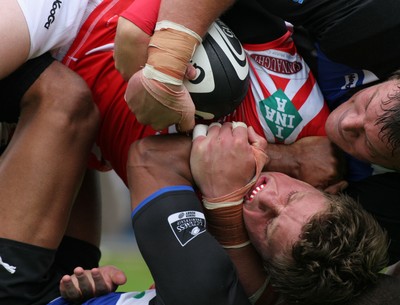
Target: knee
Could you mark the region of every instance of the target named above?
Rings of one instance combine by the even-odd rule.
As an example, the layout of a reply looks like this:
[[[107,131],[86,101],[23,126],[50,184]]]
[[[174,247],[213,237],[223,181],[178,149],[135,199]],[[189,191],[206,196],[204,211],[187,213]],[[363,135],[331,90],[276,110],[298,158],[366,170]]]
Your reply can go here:
[[[60,129],[67,128],[72,131],[77,132],[85,131],[85,134],[95,134],[100,120],[99,112],[93,101],[91,92],[84,80],[73,71],[58,62],[55,62],[47,68],[31,87],[24,96],[21,102],[21,116],[24,112],[29,113],[40,113],[53,128]]]

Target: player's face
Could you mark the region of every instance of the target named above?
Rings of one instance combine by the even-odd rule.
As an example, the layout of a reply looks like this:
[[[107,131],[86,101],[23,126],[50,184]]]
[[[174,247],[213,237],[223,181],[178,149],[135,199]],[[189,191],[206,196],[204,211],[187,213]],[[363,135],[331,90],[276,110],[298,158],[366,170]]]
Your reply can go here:
[[[334,110],[329,116],[325,125],[327,134],[330,140],[336,144],[346,152],[360,160],[381,165],[390,168],[396,165],[398,156],[392,156],[392,149],[387,144],[386,139],[379,135],[382,124],[376,124],[378,118],[382,116],[386,109],[391,107],[396,101],[391,101],[388,105],[383,105],[383,101],[388,101],[388,96],[397,93],[399,84],[398,80],[392,80],[365,89],[360,91],[347,101]]]
[[[244,204],[243,211],[244,219],[249,236],[252,243],[264,259],[270,259],[290,249],[294,242],[298,240],[303,226],[307,223],[312,216],[327,209],[328,205],[327,200],[322,192],[308,184],[280,173],[274,173],[262,173],[253,190],[249,193],[253,198],[247,196]]]

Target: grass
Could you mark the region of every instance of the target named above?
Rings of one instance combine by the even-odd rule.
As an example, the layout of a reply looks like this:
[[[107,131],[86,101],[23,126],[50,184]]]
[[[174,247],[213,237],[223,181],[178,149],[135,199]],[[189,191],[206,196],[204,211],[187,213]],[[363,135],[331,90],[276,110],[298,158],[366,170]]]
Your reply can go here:
[[[119,268],[125,272],[127,276],[128,280],[126,284],[119,287],[117,291],[125,292],[134,291],[142,291],[147,289],[153,284],[153,280],[149,270],[142,257],[139,251],[129,251],[117,252],[103,251],[102,258],[99,265],[113,265]]]

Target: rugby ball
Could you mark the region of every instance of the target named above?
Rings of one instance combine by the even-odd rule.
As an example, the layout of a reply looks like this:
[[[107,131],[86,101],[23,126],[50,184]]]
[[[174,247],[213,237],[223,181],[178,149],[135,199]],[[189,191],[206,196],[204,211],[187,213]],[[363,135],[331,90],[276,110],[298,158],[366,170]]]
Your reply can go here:
[[[249,67],[244,49],[239,41],[229,27],[219,20],[216,20],[210,27],[201,45],[198,46],[190,63],[195,67],[197,74],[194,80],[185,80],[184,84],[190,93],[196,108],[196,116],[206,120],[220,118],[233,112],[243,100],[247,92],[249,84]]]

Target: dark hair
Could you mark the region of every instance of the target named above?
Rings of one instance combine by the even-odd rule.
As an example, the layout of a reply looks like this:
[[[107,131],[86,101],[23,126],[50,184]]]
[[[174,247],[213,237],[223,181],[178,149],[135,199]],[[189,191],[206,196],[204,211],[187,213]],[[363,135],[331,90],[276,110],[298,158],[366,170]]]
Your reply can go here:
[[[382,110],[384,110],[384,114],[376,121],[376,125],[382,124],[381,128],[380,133],[382,140],[387,140],[389,145],[392,150],[392,157],[399,151],[400,147],[400,70],[397,70],[389,80],[398,80],[397,90],[392,94],[388,94],[388,99],[382,102]],[[395,168],[400,171],[400,164],[396,164]]]
[[[271,284],[281,293],[283,298],[290,303],[311,305],[316,304],[333,304],[346,301],[357,295],[368,285],[376,281],[378,277],[378,272],[386,266],[388,242],[387,236],[375,219],[350,197],[346,195],[326,195],[328,206],[326,210],[315,215],[303,226],[300,238],[285,255],[265,261],[266,269],[270,276]]]

